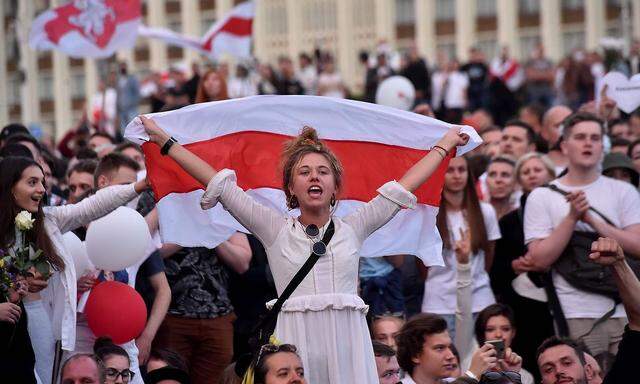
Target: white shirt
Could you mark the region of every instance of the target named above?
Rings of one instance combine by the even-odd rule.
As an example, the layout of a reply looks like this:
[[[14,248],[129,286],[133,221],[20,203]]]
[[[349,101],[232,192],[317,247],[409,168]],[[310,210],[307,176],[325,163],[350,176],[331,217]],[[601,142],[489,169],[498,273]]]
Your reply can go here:
[[[345,96],[342,79],[339,73],[333,72],[335,73],[323,73],[319,75],[318,82],[318,89],[323,89],[322,93],[318,95],[324,96],[340,98],[344,98]]]
[[[75,345],[76,317],[76,278],[73,259],[66,248],[62,235],[71,230],[87,224],[107,214],[137,196],[132,184],[114,186],[102,189],[94,195],[76,204],[44,208],[45,218],[45,229],[50,238],[56,253],[61,257],[65,264],[64,272],[54,272],[49,280],[49,284],[41,293],[44,307],[48,311],[52,324],[55,340],[62,340],[62,349],[73,352]]]
[[[468,74],[458,71],[450,73],[436,72],[432,77],[432,104],[436,109],[439,108],[443,97],[444,99],[444,104],[446,108],[466,108],[466,91],[469,84]]]
[[[436,266],[430,267],[427,279],[425,283],[425,293],[423,297],[422,312],[426,312],[438,314],[456,314],[456,272],[457,261],[453,250],[445,248],[443,252],[444,266]],[[485,255],[483,249],[471,256],[471,268],[473,279],[472,312],[476,313],[496,302],[490,286],[488,274],[485,270]],[[501,238],[497,217],[494,208],[489,204],[481,202],[480,204],[487,233],[487,240],[492,241]],[[460,230],[465,231],[468,227],[461,210],[456,212],[448,212],[447,221],[452,244],[460,239]]]
[[[603,176],[600,176],[597,180],[588,185],[577,187],[566,186],[556,179],[551,183],[567,191],[584,191],[590,205],[597,209],[610,219],[619,228],[625,228],[631,225],[640,223],[640,196],[635,188],[631,184]],[[525,243],[529,243],[535,240],[547,238],[569,212],[570,206],[562,195],[547,188],[536,188],[529,196],[525,207],[524,224]],[[614,301],[604,296],[586,292],[574,287],[558,274],[553,272],[553,280],[564,314],[566,318],[599,318],[612,308]],[[575,231],[596,232],[587,224],[580,221],[576,224]],[[613,317],[625,317],[624,309],[620,303]],[[595,219],[601,218],[592,213]]]
[[[305,94],[310,95],[316,95],[318,77],[315,66],[309,65],[306,67],[301,69],[299,73],[298,72],[298,77],[300,81],[305,89]]]

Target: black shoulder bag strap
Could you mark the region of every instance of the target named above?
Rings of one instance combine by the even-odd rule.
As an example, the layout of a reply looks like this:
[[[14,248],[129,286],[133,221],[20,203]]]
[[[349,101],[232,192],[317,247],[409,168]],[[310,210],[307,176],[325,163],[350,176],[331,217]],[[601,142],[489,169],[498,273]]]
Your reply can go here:
[[[549,303],[552,310],[558,326],[560,335],[565,336],[569,336],[568,323],[561,308],[557,294],[550,274],[549,272],[547,283],[545,286],[549,299]],[[579,341],[591,333],[596,327],[610,318],[615,313],[617,306],[621,301],[619,299],[614,301],[613,307],[601,317],[596,320],[589,331],[579,337],[578,336]],[[546,184],[541,187],[545,187],[564,196],[568,195],[570,193],[552,184]],[[588,208],[599,216],[610,225],[616,227],[616,226],[611,220],[598,210],[592,207]]]
[[[321,256],[312,252],[309,257],[303,265],[298,271],[278,298],[273,306],[265,315],[257,325],[258,337],[258,342],[259,346],[267,343],[271,334],[275,328],[275,323],[278,315],[283,305],[307,275]],[[321,241],[326,245],[328,245],[335,232],[335,227],[332,219]]]

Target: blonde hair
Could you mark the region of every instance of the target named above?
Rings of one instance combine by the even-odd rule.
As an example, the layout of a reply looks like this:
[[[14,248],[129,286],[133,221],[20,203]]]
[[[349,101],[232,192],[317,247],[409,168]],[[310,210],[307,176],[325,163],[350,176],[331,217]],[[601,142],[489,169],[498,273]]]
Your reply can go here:
[[[317,153],[323,155],[329,163],[332,171],[337,191],[340,191],[342,184],[343,168],[340,162],[333,152],[319,139],[315,129],[308,126],[304,126],[299,136],[286,142],[284,148],[282,155],[282,165],[283,187],[287,200],[287,205],[291,210],[299,206],[297,199],[291,195],[289,188],[292,182],[294,169],[304,156],[311,153]]]
[[[555,166],[553,162],[545,155],[541,153],[537,152],[530,152],[520,157],[516,163],[515,169],[515,173],[516,177],[518,183],[520,183],[520,172],[522,168],[526,162],[532,159],[538,159],[542,162],[550,176],[550,180],[555,179],[556,175]]]

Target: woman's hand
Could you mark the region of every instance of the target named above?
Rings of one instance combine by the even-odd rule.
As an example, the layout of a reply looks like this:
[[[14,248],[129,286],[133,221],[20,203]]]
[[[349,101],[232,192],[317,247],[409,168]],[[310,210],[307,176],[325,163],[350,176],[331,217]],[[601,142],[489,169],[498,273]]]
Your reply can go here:
[[[7,302],[3,302],[5,303],[0,303],[0,321],[7,322],[12,324],[16,324],[18,322],[21,315],[21,308],[17,305],[13,303]]]
[[[461,132],[461,127],[455,126],[448,130],[444,137],[439,141],[437,145],[442,147],[449,152],[458,146],[462,146],[466,145],[469,140],[469,135]]]
[[[93,288],[97,281],[93,274],[85,274],[78,279],[77,284],[77,292],[79,293],[83,293]]]
[[[36,270],[33,266],[29,271],[30,273],[26,280],[28,284],[28,292],[34,293],[39,292],[44,289],[48,286],[48,282],[41,273]]]
[[[490,344],[485,343],[482,347],[478,348],[474,354],[473,354],[469,370],[477,377],[481,377],[483,373],[496,367],[498,361],[496,356],[497,352],[494,346]]]
[[[458,264],[466,264],[470,261],[471,247],[470,234],[469,229],[465,230],[460,229],[461,239],[455,242],[454,247],[455,254]]]
[[[510,348],[506,348],[505,353],[505,357],[499,361],[500,366],[503,371],[521,372],[522,364],[522,358],[514,352]]]
[[[153,120],[140,115],[139,117],[144,127],[146,132],[149,136],[151,142],[155,143],[160,146],[164,145],[166,141],[170,139],[170,136],[156,124]]]
[[[14,283],[14,287],[9,290],[9,302],[13,303],[17,303],[21,301],[29,292],[29,284],[25,278],[19,275]]]

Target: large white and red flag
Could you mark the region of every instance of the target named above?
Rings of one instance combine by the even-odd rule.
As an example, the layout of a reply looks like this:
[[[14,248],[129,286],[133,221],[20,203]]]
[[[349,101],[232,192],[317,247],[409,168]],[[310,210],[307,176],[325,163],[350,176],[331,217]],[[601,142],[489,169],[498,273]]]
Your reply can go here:
[[[313,127],[344,164],[345,181],[336,213],[341,216],[353,211],[376,195],[376,189],[388,181],[400,178],[414,164],[444,135],[451,125],[425,116],[385,106],[348,100],[311,96],[256,96],[245,98],[191,105],[178,110],[148,115],[179,142],[217,169],[228,168],[235,170],[239,185],[262,204],[287,212],[284,193],[281,189],[280,156],[285,141],[298,134],[305,125]],[[128,139],[143,144],[148,172],[158,203],[161,236],[163,241],[182,245],[215,247],[237,230],[246,231],[220,204],[208,211],[203,211],[198,204],[204,188],[169,158],[160,155],[158,146],[144,142],[147,138],[141,122],[136,117],[126,128],[125,135]],[[435,224],[448,158],[421,188],[415,192],[419,203],[416,209],[402,211],[365,241],[360,255],[368,257],[398,254],[418,255],[427,265],[442,265],[441,242]],[[481,140],[473,128],[464,126],[464,130],[472,139],[456,153],[460,155],[478,146]]]
[[[251,48],[252,28],[255,10],[254,1],[245,1],[235,7],[221,19],[214,23],[204,35],[200,38],[185,35],[163,28],[143,26],[139,26],[139,35],[145,37],[159,39],[169,44],[197,50],[214,59],[227,55],[239,58],[249,58],[251,54]]]
[[[29,43],[32,48],[38,50],[59,50],[72,57],[104,58],[112,55],[116,50],[133,47],[137,36],[137,31],[141,18],[141,11],[140,0],[73,0],[62,6],[48,10],[40,15],[33,21],[29,36]]]

